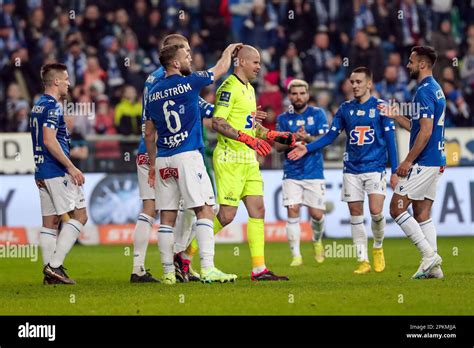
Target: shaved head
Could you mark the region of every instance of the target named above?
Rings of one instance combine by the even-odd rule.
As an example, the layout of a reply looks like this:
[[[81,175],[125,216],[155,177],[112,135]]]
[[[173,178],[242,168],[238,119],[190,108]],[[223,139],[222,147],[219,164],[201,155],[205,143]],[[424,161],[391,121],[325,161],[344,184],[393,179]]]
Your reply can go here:
[[[260,55],[257,49],[253,47],[248,45],[244,45],[237,53],[238,64],[235,68],[235,73],[241,78],[245,77],[243,80],[251,81],[255,80],[260,69]]]
[[[252,46],[248,45],[245,45],[238,51],[237,56],[240,59],[251,59],[252,55],[260,56],[259,55],[259,53],[257,49]]]

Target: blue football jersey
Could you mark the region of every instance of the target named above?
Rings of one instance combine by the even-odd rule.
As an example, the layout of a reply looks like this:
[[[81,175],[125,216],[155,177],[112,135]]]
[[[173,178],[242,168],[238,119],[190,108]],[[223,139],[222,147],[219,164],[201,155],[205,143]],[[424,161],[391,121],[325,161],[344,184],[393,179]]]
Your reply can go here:
[[[413,146],[416,138],[420,130],[420,118],[428,118],[433,120],[433,127],[431,136],[427,144],[414,163],[424,166],[446,166],[446,160],[444,150],[444,127],[446,100],[441,87],[433,77],[429,76],[421,81],[413,99],[413,109],[416,110],[411,119],[410,142],[410,151]]]
[[[199,106],[199,94],[202,88],[213,83],[214,76],[212,72],[206,71],[199,71],[186,76],[175,74],[164,78],[157,82],[155,86],[149,91],[146,105],[147,113],[146,117],[154,122],[158,135],[157,144],[158,152],[157,157],[166,157],[188,151],[199,150],[204,147],[202,136],[201,116]]]
[[[320,108],[308,106],[306,110],[300,114],[288,111],[280,115],[277,119],[277,128],[279,131],[296,133],[302,127],[312,136],[322,135],[328,132],[329,126],[324,111]],[[318,150],[307,154],[297,161],[292,161],[285,157],[284,166],[284,174],[283,179],[293,179],[297,180],[316,179],[324,179],[323,168],[323,161],[322,150]],[[287,150],[285,154],[286,155],[292,150]]]
[[[331,127],[332,131],[340,132],[345,129],[347,135],[346,146],[346,151],[343,159],[345,173],[358,174],[372,172],[384,172],[387,161],[388,153],[385,132],[394,131],[395,128],[393,120],[380,115],[377,105],[385,101],[371,96],[365,103],[361,104],[355,99],[343,103],[339,108],[333,120]]]
[[[165,77],[165,68],[161,67],[150,74],[145,82],[142,100],[142,134],[139,145],[138,150],[138,154],[146,154],[147,152],[145,143],[144,139],[145,127],[145,121],[147,120],[147,116],[146,101],[148,97],[149,92],[157,82]],[[205,100],[200,97],[199,102],[200,113],[202,118],[211,118],[213,114],[214,109],[214,105],[205,101]],[[201,153],[203,150],[201,148]]]
[[[35,179],[47,179],[64,176],[67,171],[65,167],[48,151],[44,144],[43,137],[43,127],[46,127],[57,130],[56,137],[65,155],[69,158],[69,145],[70,137],[65,123],[62,105],[51,96],[47,94],[43,94],[32,108],[32,112],[30,120],[30,125],[34,157],[36,169],[35,170]]]

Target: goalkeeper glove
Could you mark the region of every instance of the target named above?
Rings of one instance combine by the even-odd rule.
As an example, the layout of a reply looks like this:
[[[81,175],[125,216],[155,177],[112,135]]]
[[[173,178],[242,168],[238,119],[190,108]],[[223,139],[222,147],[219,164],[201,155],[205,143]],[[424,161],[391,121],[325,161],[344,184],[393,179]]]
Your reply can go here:
[[[274,141],[282,144],[287,145],[290,147],[294,147],[295,145],[295,138],[293,134],[289,132],[283,132],[273,131],[269,130],[266,136],[267,140],[272,141]]]
[[[259,155],[264,157],[268,155],[269,154],[271,150],[271,146],[265,141],[261,139],[255,138],[247,134],[240,131],[238,133],[239,135],[237,139],[237,141],[244,143],[248,146],[256,151]]]

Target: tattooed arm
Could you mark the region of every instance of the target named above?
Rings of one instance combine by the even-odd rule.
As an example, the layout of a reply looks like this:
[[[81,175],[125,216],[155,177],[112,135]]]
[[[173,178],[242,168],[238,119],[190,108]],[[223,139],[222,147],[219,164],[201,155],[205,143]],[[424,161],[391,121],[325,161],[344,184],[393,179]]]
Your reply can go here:
[[[219,133],[231,139],[236,140],[238,139],[239,135],[238,131],[234,128],[223,118],[214,116],[212,119],[212,128]]]

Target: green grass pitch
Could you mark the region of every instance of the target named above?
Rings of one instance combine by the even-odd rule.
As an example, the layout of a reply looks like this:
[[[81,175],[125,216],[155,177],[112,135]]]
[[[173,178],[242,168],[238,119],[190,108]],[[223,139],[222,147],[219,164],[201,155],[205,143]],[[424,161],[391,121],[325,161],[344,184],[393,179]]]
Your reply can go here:
[[[27,259],[6,258],[1,260],[0,285],[0,315],[474,315],[474,298],[471,293],[474,288],[474,238],[470,237],[439,238],[439,251],[442,256],[445,280],[410,280],[411,275],[416,271],[419,260],[418,252],[408,239],[386,239],[384,245],[387,266],[385,272],[378,274],[356,275],[352,273],[357,261],[352,258],[327,258],[323,265],[314,262],[311,243],[302,243],[304,265],[297,268],[289,267],[290,255],[287,243],[266,244],[266,258],[268,267],[278,273],[290,275],[290,282],[251,282],[249,278],[250,257],[247,244],[216,245],[216,265],[224,271],[236,273],[239,277],[236,283],[220,284],[187,283],[168,286],[161,284],[129,284],[133,256],[128,256],[124,246],[75,246],[66,260],[69,275],[79,283],[74,286],[43,286],[40,259],[35,263]],[[157,245],[149,245],[147,265],[155,276],[162,276]],[[346,239],[338,239],[337,243],[351,243]]]

